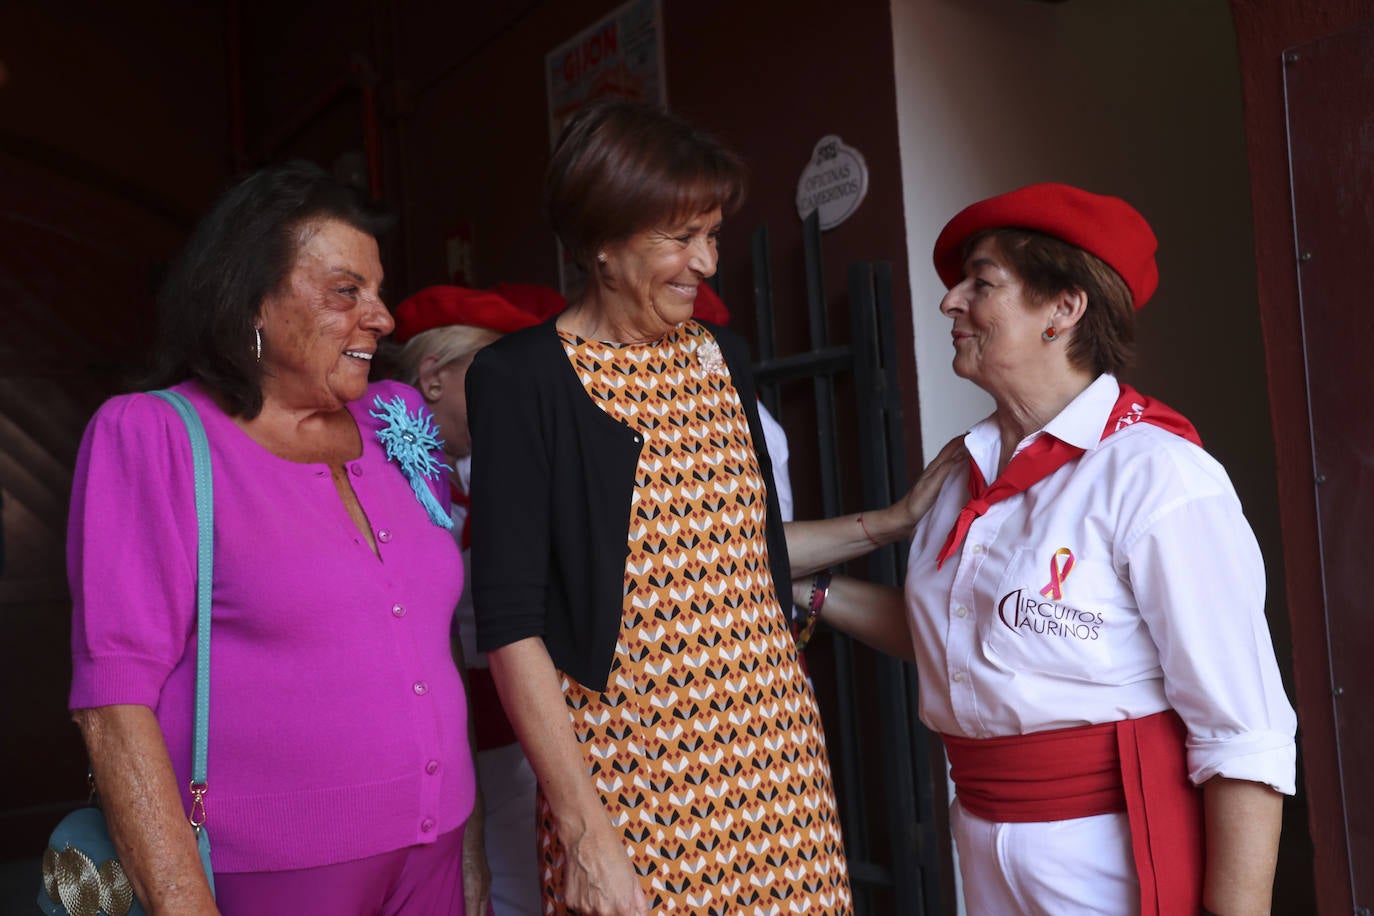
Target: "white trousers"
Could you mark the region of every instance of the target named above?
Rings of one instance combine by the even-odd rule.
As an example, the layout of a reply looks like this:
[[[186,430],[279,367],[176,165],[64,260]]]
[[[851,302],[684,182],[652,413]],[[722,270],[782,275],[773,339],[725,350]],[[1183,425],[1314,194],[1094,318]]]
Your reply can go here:
[[[478,752],[475,757],[478,782],[485,804],[485,835],[486,851],[492,876],[491,900],[495,916],[537,916],[541,911],[541,891],[539,879],[535,804],[536,778],[518,742],[502,747]]]
[[[957,799],[951,804],[951,827],[957,848],[968,916],[1135,916],[1139,913],[1139,884],[1132,854],[1127,814],[1117,813],[1060,821],[1036,823],[990,823],[963,810]]]

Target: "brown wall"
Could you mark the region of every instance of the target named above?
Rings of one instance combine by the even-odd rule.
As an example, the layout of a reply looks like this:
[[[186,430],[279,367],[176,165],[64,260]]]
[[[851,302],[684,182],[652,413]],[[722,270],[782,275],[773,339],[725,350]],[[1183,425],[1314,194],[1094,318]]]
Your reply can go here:
[[[69,679],[70,605],[65,576],[65,532],[72,468],[85,421],[102,399],[120,390],[145,359],[154,329],[152,293],[163,266],[226,175],[224,46],[220,11],[213,6],[139,1],[124,4],[0,4],[0,317],[0,488],[3,492],[4,567],[0,574],[0,694],[4,703],[4,740],[0,742],[0,858],[37,855],[62,809],[86,799],[84,751],[65,711]]]
[[[1293,637],[1293,662],[1310,829],[1313,843],[1318,906],[1322,913],[1341,914],[1352,912],[1351,870],[1354,865],[1347,856],[1331,690],[1332,681],[1323,621],[1322,583],[1304,359],[1285,126],[1282,54],[1286,49],[1345,30],[1374,14],[1365,0],[1338,0],[1317,4],[1294,0],[1231,0],[1242,70],[1259,295],[1275,442],[1289,615]]]

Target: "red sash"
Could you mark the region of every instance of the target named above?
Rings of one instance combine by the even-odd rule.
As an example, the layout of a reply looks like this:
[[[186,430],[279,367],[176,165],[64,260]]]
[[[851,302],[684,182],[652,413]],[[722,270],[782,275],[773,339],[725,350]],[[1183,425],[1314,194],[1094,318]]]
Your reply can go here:
[[[969,500],[959,514],[938,556],[937,568],[957,550],[974,520],[985,513],[991,505],[1023,491],[1083,453],[1083,449],[1046,434],[1042,435],[1012,458],[992,485],[987,484],[976,462],[970,457]],[[1164,428],[1200,446],[1200,438],[1191,423],[1180,414],[1158,401],[1142,396],[1130,386],[1123,383],[1102,434],[1102,440],[1125,427],[1141,421]]]
[[[504,711],[490,670],[486,668],[468,668],[468,708],[474,724],[475,750],[480,751],[501,747],[517,742],[516,734]]]
[[[1130,823],[1133,857],[1139,879],[1142,916],[1165,916],[1202,911],[1204,836],[1201,791],[1187,779],[1185,725],[1175,712],[1168,710],[1139,719],[990,739],[973,739],[944,735],[944,741],[960,805],[971,814],[992,822],[1037,822],[1063,820],[1125,810]]]

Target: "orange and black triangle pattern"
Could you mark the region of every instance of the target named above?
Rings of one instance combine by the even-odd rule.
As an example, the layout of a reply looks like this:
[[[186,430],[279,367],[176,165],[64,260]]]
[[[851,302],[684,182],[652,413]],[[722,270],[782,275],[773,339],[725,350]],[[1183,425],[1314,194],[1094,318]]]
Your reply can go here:
[[[563,675],[563,693],[589,770],[613,824],[620,830],[654,913],[726,914],[849,913],[852,907],[842,840],[817,706],[774,591],[767,563],[765,489],[740,400],[708,330],[690,321],[655,344],[620,347],[563,335],[564,349],[589,394],[604,411],[644,435],[629,526],[623,617],[608,691],[591,690]],[[539,799],[539,851],[545,913],[561,913],[563,858],[547,805]]]

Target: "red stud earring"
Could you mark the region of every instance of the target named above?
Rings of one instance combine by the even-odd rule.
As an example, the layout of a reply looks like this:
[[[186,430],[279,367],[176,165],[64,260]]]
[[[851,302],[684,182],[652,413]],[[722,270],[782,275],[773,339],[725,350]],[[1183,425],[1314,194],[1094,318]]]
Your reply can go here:
[[[1042,333],[1042,339],[1046,342],[1053,342],[1058,339],[1058,331],[1052,326],[1045,329]]]

